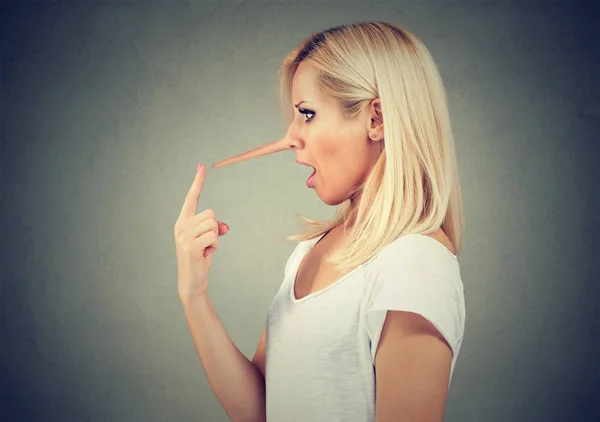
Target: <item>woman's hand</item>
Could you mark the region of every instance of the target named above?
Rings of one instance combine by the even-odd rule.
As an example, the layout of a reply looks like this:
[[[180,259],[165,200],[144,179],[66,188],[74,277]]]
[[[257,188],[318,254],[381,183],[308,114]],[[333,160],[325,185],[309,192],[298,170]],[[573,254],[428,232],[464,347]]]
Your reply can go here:
[[[208,209],[196,214],[196,208],[207,171],[203,165],[196,174],[194,181],[186,197],[179,216],[174,226],[178,272],[178,293],[180,297],[186,297],[206,294],[208,278],[208,272],[212,264],[212,254],[218,247],[218,237],[228,232],[229,228],[226,224],[217,221],[212,210]]]

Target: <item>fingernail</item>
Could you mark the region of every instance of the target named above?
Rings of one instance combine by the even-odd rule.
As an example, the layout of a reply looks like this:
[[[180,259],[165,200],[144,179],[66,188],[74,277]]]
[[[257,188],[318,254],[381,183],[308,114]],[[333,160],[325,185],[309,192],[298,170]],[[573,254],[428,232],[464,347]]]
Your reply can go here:
[[[227,228],[228,231],[230,229],[228,225],[226,223],[223,223]]]
[[[198,173],[202,168],[202,164],[198,164],[197,171],[198,169]]]

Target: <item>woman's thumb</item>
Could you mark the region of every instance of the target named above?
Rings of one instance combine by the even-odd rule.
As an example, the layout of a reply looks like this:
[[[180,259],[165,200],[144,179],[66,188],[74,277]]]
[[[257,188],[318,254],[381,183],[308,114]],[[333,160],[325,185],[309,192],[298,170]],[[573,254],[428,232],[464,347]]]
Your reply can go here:
[[[219,221],[218,224],[219,232],[219,236],[222,235],[226,234],[229,230],[229,226],[225,223]]]

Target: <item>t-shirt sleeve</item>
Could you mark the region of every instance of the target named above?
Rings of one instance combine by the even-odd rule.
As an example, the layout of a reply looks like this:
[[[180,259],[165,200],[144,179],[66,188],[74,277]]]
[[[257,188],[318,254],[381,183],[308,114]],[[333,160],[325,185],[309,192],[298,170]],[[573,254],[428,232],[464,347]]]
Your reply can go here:
[[[381,332],[388,310],[406,311],[421,315],[433,324],[446,340],[455,355],[464,329],[464,313],[463,290],[457,262],[436,245],[421,242],[417,244],[403,241],[391,244],[384,250],[380,254],[373,286],[365,310],[365,327],[371,342],[371,359],[374,364]]]

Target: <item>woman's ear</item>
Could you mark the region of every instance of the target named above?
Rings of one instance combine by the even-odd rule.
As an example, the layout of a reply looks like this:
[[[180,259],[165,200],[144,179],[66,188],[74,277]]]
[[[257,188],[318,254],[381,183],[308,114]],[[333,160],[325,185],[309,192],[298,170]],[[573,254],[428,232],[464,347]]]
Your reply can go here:
[[[369,137],[373,140],[380,140],[384,137],[383,123],[383,115],[381,109],[381,103],[379,97],[370,102],[368,108],[369,112],[368,114],[369,122],[368,131]]]

